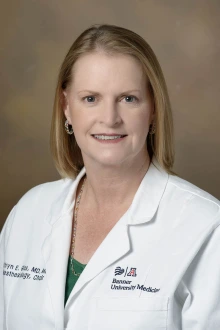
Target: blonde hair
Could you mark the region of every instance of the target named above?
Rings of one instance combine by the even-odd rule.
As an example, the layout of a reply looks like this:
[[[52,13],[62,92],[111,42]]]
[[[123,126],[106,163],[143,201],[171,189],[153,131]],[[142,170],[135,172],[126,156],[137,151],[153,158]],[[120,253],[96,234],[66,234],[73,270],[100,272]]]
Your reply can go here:
[[[170,174],[175,174],[172,170],[174,162],[173,122],[170,101],[164,77],[159,63],[153,51],[147,42],[141,36],[130,30],[113,25],[105,24],[94,24],[79,35],[70,48],[61,66],[58,78],[55,96],[51,128],[50,145],[56,168],[62,177],[75,178],[84,165],[81,152],[76,142],[74,135],[67,134],[64,128],[64,124],[66,120],[63,109],[64,103],[63,91],[70,85],[72,77],[74,74],[73,68],[74,64],[79,57],[86,54],[102,51],[109,55],[120,54],[130,55],[140,62],[149,82],[149,88],[154,100],[156,130],[155,134],[148,134],[146,144],[150,158],[154,155],[161,166]]]

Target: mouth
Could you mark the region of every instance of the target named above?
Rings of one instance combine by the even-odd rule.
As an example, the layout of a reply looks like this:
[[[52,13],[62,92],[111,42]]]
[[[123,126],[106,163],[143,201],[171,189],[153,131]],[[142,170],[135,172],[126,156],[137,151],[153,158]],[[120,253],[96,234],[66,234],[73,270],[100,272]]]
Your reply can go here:
[[[107,134],[104,133],[100,134],[92,134],[93,137],[98,140],[114,140],[121,139],[127,136],[128,135],[118,134]]]

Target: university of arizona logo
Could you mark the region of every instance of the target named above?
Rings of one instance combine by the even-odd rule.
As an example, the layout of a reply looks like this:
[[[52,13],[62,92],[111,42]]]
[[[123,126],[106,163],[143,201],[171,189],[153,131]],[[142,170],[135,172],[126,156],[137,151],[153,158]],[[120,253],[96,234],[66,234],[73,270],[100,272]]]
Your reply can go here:
[[[136,268],[131,268],[129,272],[128,271],[127,276],[131,276],[136,277],[137,276],[136,272]]]
[[[115,276],[124,274],[124,278],[126,276],[130,276],[135,277],[137,276],[136,269],[138,268],[131,267],[129,271],[127,270],[129,269],[127,266],[126,270],[122,268],[119,266],[115,268]]]

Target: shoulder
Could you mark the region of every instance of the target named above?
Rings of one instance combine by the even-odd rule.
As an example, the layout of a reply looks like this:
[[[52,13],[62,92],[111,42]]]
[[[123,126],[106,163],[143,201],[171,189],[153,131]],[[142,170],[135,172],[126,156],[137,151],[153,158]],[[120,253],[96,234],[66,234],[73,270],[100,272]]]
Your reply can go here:
[[[36,186],[27,191],[14,206],[8,216],[2,229],[10,233],[11,228],[16,224],[20,227],[29,225],[36,220],[38,224],[43,222],[43,220],[47,215],[50,211],[53,205],[58,205],[57,201],[63,200],[68,193],[70,187],[74,181],[73,179],[66,178],[50,182],[43,183]]]
[[[219,208],[220,206],[220,201],[215,197],[206,191],[202,189],[188,181],[178,176],[170,175],[169,176],[169,183],[175,187],[178,190],[183,193],[191,195],[192,197],[196,197],[202,201],[205,202],[205,201],[216,204]]]
[[[73,182],[74,181],[73,179],[65,178],[66,179],[62,179],[54,181],[43,183],[36,186],[27,191],[20,199],[17,204],[17,207],[21,208],[24,204],[27,208],[28,204],[30,207],[36,205],[36,204],[41,205],[41,207],[45,204],[49,205],[60,196],[68,192],[69,188]]]
[[[74,181],[73,179],[66,178],[54,181],[43,183],[36,186],[27,191],[20,199],[15,206],[16,210],[15,214],[20,218],[25,216],[25,219],[29,215],[37,212],[39,214],[46,214],[51,210],[52,205],[57,204],[56,201],[63,200],[68,193],[71,186]]]
[[[201,216],[201,218],[209,216],[210,217],[218,217],[220,222],[220,201],[215,197],[206,191],[193,184],[186,180],[174,175],[169,175],[168,185],[168,189],[169,193],[173,196],[174,200],[180,199],[182,206],[185,210],[189,209],[194,212]]]

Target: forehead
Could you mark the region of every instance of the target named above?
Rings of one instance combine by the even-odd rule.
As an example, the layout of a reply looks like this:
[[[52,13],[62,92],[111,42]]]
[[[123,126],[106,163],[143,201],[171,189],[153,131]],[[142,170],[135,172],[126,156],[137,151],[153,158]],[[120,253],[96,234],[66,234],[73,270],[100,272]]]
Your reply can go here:
[[[139,60],[129,55],[119,54],[110,55],[103,52],[96,52],[94,53],[86,54],[80,57],[75,63],[72,69],[72,84],[76,87],[85,87],[84,84],[89,85],[91,84],[105,87],[114,85],[117,86],[124,85],[131,87],[146,87],[147,78],[145,73]],[[130,84],[135,86],[128,86]]]

